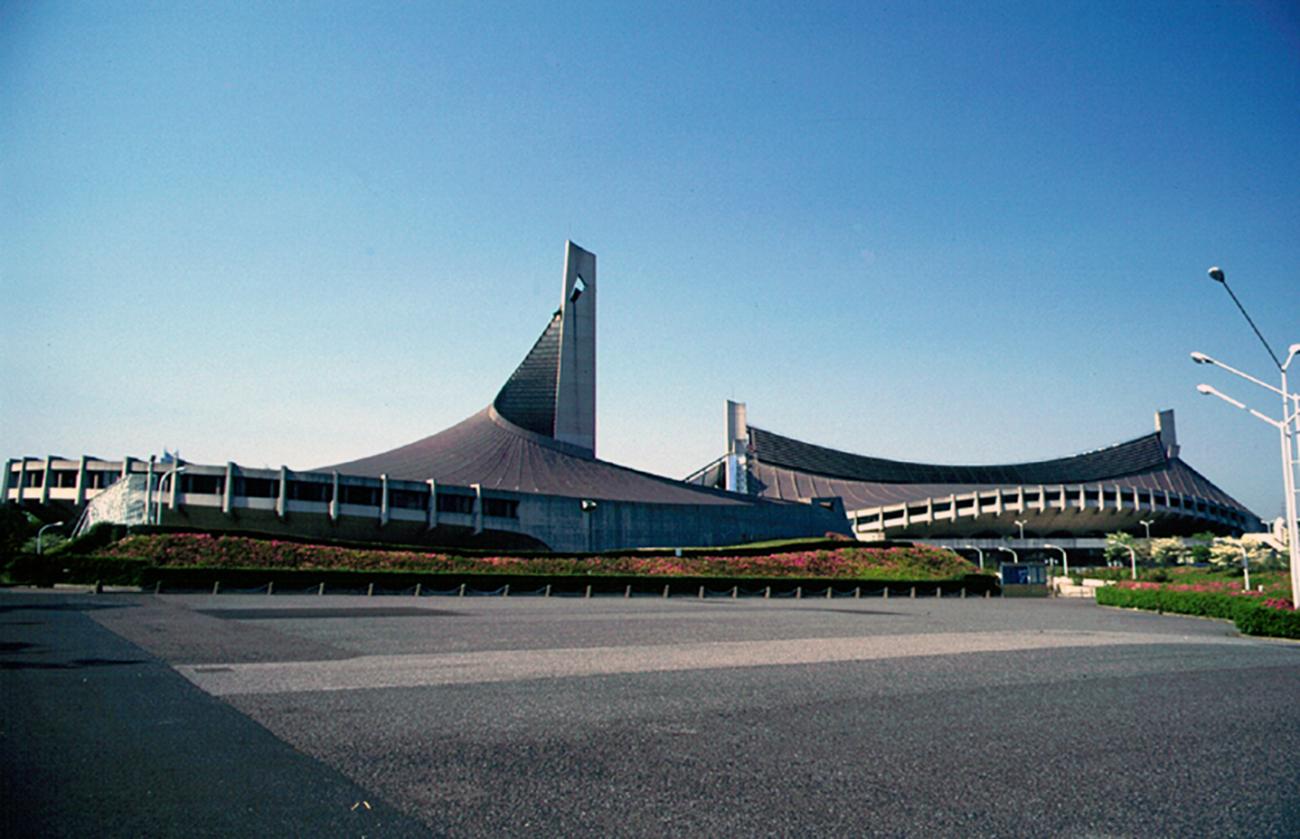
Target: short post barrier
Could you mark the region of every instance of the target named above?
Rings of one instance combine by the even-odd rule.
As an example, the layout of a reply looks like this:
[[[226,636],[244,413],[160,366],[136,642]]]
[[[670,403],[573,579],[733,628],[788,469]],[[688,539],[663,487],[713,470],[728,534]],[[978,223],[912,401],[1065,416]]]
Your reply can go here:
[[[103,594],[103,588],[102,581],[97,580],[94,585],[92,589],[92,594]]]
[[[833,599],[833,586],[829,585],[826,592],[826,599]]]
[[[551,590],[552,586],[548,583],[545,587],[544,592],[544,596],[548,598],[551,596]]]
[[[966,587],[961,588],[961,592],[960,596],[962,600],[967,598],[967,591]]]
[[[738,598],[738,585],[734,586],[731,593],[731,597],[733,600]]]
[[[632,590],[632,586],[630,584],[625,587],[625,593],[624,595],[625,599],[630,599]]]
[[[802,586],[796,586],[795,599],[802,599]]]
[[[853,594],[854,599],[860,599],[861,595],[861,587],[857,586],[854,590],[854,596]]]
[[[590,599],[592,595],[592,585],[588,584],[585,590],[585,598]]]
[[[510,586],[507,582],[503,588],[502,597],[509,597],[510,591]]]
[[[705,595],[705,586],[701,585],[698,591],[698,599],[704,599]]]
[[[943,594],[942,593],[942,586],[936,586],[935,594],[936,598],[942,598]]]
[[[269,596],[273,595],[274,591],[274,580],[268,582],[267,591],[267,595]]]
[[[916,587],[914,586],[910,588],[910,598],[915,599],[916,597]]]
[[[418,598],[421,596],[422,584],[418,582],[417,583],[414,590],[414,596]]]
[[[374,585],[372,581],[368,586],[367,593],[367,597],[372,597],[374,593]]]
[[[212,594],[215,595],[219,594],[220,590],[220,584],[219,580],[214,581]]]
[[[990,590],[986,589],[984,593],[984,597],[985,599],[989,599],[991,598],[991,594]]]
[[[764,596],[763,594],[764,599],[770,599],[771,595],[771,586],[769,585],[764,587]]]
[[[888,600],[890,596],[890,590],[887,584],[883,589],[882,594],[882,599]]]
[[[459,585],[458,596],[464,598],[466,590],[466,584],[463,583]]]
[[[669,598],[670,594],[670,585],[665,585],[663,591],[662,597],[665,599]]]
[[[160,594],[161,590],[162,583],[161,578],[155,582],[154,593],[156,595]]]
[[[323,596],[325,589],[325,583],[321,582],[318,587],[318,596]]]

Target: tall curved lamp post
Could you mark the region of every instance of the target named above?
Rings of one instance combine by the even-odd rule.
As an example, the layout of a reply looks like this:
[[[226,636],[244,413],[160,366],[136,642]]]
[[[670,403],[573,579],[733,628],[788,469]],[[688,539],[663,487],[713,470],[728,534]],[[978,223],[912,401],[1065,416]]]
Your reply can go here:
[[[1013,563],[1019,564],[1019,560],[1018,553],[1013,549],[1006,547],[1000,546],[996,546],[996,550],[1005,552],[1010,553],[1013,557]]]
[[[1063,572],[1065,576],[1069,576],[1068,555],[1065,548],[1051,544],[1044,544],[1044,548],[1057,550],[1061,552],[1063,560]]]
[[[984,556],[984,552],[981,548],[971,545],[965,545],[965,549],[973,550],[977,552],[979,559],[979,567],[981,571],[985,569]]]
[[[41,527],[38,531],[36,546],[36,553],[40,556],[43,552],[43,548],[42,544],[43,540],[43,536],[46,531],[50,529],[60,527],[64,525],[63,521],[48,524]]]
[[[1212,365],[1271,391],[1282,398],[1282,416],[1280,422],[1224,394],[1207,384],[1199,384],[1196,389],[1204,395],[1215,396],[1280,430],[1281,456],[1284,475],[1285,503],[1289,547],[1292,603],[1300,608],[1300,534],[1298,534],[1295,466],[1297,452],[1300,452],[1300,395],[1290,391],[1288,384],[1288,367],[1300,352],[1300,343],[1290,345],[1286,360],[1280,360],[1258,329],[1228,285],[1223,270],[1216,266],[1209,269],[1209,278],[1223,286],[1269,354],[1281,376],[1280,388],[1272,385],[1199,352],[1190,353],[1194,363]]]
[[[179,466],[164,474],[159,480],[157,491],[158,500],[155,506],[153,518],[153,524],[161,526],[164,487],[168,478],[172,478],[174,492],[175,486],[176,476],[186,470],[186,466]]]
[[[1119,546],[1124,548],[1129,551],[1131,562],[1131,578],[1136,581],[1137,578],[1136,561],[1136,554],[1133,547],[1118,542]]]

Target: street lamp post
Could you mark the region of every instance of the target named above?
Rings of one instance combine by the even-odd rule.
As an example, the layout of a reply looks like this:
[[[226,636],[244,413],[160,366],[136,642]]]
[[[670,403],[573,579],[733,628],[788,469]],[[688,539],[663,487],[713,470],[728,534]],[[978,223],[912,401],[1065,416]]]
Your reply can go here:
[[[1027,521],[1023,520],[1014,520],[1014,524],[1019,528],[1019,538],[1022,542],[1024,539],[1024,527]]]
[[[1069,576],[1068,555],[1066,550],[1062,547],[1051,544],[1044,544],[1044,548],[1058,550],[1062,553],[1063,561],[1063,572],[1065,576]]]
[[[1131,577],[1134,581],[1137,579],[1136,558],[1136,554],[1134,548],[1128,545],[1120,544],[1120,547],[1122,547],[1129,551],[1131,560]]]
[[[997,550],[1005,552],[1012,554],[1014,564],[1019,564],[1018,553],[1013,549],[1006,547],[1001,546],[997,546],[996,549]]]
[[[1145,528],[1145,538],[1149,541],[1151,538],[1150,528],[1154,521],[1155,520],[1139,520],[1139,524]]]
[[[984,553],[981,548],[971,545],[966,545],[965,548],[976,551],[979,558],[979,567],[981,571],[985,569],[984,558]]]
[[[171,477],[174,485],[176,480],[175,476],[185,471],[186,466],[178,466],[163,475],[159,480],[157,491],[158,499],[154,511],[154,525],[161,525],[162,514],[163,494],[165,485],[168,478]]]
[[[42,543],[44,533],[49,529],[63,526],[64,522],[62,521],[52,523],[43,526],[39,529],[36,544],[36,553],[39,555],[43,554],[43,548]]]
[[[1277,428],[1280,434],[1280,446],[1284,477],[1285,505],[1289,546],[1292,604],[1300,608],[1300,534],[1298,530],[1295,468],[1297,452],[1300,452],[1300,396],[1290,391],[1288,384],[1288,367],[1300,351],[1300,344],[1292,344],[1284,361],[1279,359],[1228,285],[1223,271],[1216,266],[1208,270],[1210,278],[1224,287],[1269,354],[1280,374],[1280,389],[1199,352],[1192,352],[1193,362],[1213,365],[1275,393],[1282,398],[1282,417],[1279,421],[1259,412],[1205,384],[1198,385],[1197,391],[1205,395],[1213,395]]]

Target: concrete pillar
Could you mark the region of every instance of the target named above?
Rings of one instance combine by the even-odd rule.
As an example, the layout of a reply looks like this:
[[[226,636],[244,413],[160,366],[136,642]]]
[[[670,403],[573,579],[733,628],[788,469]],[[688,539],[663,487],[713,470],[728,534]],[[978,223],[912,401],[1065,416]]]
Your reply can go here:
[[[748,494],[747,477],[748,433],[747,422],[747,409],[745,404],[727,400],[726,405],[726,424],[727,434],[724,485],[727,491]]]
[[[122,463],[121,478],[126,478],[131,474],[133,462],[134,459],[129,455],[123,457]]]
[[[474,491],[475,495],[473,509],[473,533],[478,534],[483,531],[482,521],[483,517],[482,512],[482,489],[481,484],[472,484],[471,487]]]
[[[1078,489],[1078,505],[1081,512],[1087,509],[1086,488],[1081,484]]]
[[[20,461],[19,471],[17,479],[17,485],[16,500],[20,504],[24,499],[27,469],[27,458],[23,457]]]
[[[54,459],[52,455],[47,455],[44,461],[42,483],[40,494],[40,500],[41,504],[45,504],[49,502],[50,487],[52,482],[53,474],[52,464]]]
[[[287,515],[287,489],[289,478],[289,471],[286,466],[282,465],[280,470],[279,481],[276,505],[276,513],[278,518],[283,521]]]
[[[222,498],[222,513],[226,515],[231,515],[233,504],[234,488],[236,472],[236,464],[232,461],[227,463]]]
[[[389,522],[389,481],[386,473],[380,476],[381,487],[380,490],[380,514],[379,519],[381,527]]]
[[[1039,512],[1041,513],[1045,511],[1046,507],[1045,486],[1043,485],[1037,485],[1038,495],[1038,503],[1037,507]]]
[[[169,484],[168,509],[172,511],[176,510],[177,501],[177,497],[179,490],[178,486],[182,478],[182,474],[178,471],[180,467],[178,462],[177,462],[171,476]]]
[[[438,525],[437,485],[435,479],[428,479],[426,482],[429,488],[429,497],[427,519],[427,529],[431,530],[435,529]]]
[[[9,494],[12,484],[12,472],[15,459],[7,459],[5,462],[3,473],[0,473],[0,506],[9,502]]]
[[[154,480],[156,456],[150,455],[147,467],[145,489],[145,524],[152,524],[152,512],[155,504],[162,499],[154,500]]]
[[[995,515],[1000,516],[1004,513],[1004,505],[1003,490],[999,487],[994,490],[994,509]]]
[[[1118,512],[1123,510],[1123,496],[1122,489],[1119,484],[1114,484],[1115,508]]]
[[[78,473],[77,473],[74,503],[79,507],[85,503],[86,495],[86,483],[88,458],[86,455],[82,455],[79,460]]]
[[[329,503],[329,515],[331,522],[337,522],[340,512],[340,483],[339,474],[336,469],[332,474],[332,490],[331,499]]]

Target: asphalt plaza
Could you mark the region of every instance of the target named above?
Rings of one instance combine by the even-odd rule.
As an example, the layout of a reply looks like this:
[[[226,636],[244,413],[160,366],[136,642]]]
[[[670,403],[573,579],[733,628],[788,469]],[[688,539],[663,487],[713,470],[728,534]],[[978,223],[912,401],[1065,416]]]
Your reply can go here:
[[[6,835],[553,835],[1298,835],[1300,830],[1295,753],[1300,745],[1300,645],[1239,637],[1228,623],[1099,608],[1086,601],[949,599],[709,600],[203,595],[75,595],[10,591],[2,594]]]

